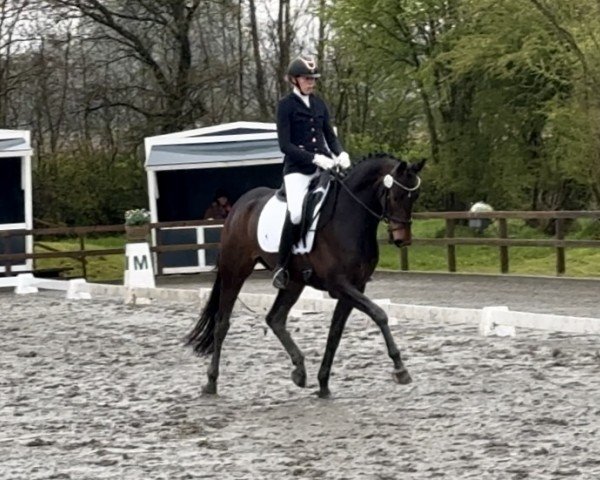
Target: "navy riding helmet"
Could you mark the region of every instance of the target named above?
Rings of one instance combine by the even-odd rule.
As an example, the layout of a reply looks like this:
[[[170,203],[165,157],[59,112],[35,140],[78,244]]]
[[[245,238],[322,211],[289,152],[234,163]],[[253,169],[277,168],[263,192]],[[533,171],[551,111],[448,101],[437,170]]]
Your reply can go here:
[[[288,77],[297,77],[301,76],[315,78],[319,78],[321,75],[317,66],[316,60],[313,57],[299,56],[292,60],[289,65],[287,72]]]

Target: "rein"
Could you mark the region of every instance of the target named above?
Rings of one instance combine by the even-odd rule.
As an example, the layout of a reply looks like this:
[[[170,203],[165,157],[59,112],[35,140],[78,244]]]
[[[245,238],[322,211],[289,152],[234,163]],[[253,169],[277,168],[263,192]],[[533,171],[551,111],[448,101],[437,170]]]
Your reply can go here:
[[[342,186],[342,187],[350,196],[352,198],[360,205],[369,213],[380,221],[383,220],[385,221],[385,218],[383,214],[379,214],[375,212],[357,197],[344,182],[342,177],[336,172],[332,176],[335,181],[336,180],[338,184]]]
[[[385,190],[385,196],[383,204],[383,213],[379,214],[374,211],[355,195],[345,183],[339,172],[332,172],[332,177],[349,195],[355,201],[379,221],[383,220],[386,224],[390,224],[390,222],[400,223],[410,225],[412,221],[398,218],[387,214],[388,197],[392,187],[395,185],[408,192],[410,197],[411,192],[418,190],[421,184],[421,180],[419,176],[417,176],[417,184],[413,187],[407,187],[393,178],[393,174],[397,167],[394,167],[390,174],[385,175],[383,179],[383,183]]]

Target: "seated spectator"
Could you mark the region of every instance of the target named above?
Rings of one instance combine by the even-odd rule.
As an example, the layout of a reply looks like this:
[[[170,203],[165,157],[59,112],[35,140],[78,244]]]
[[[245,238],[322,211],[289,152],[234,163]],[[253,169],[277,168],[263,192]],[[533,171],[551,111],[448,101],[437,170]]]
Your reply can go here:
[[[231,205],[228,199],[227,195],[223,189],[217,189],[216,194],[215,192],[214,200],[206,211],[204,215],[204,219],[225,219],[229,213],[231,209]]]

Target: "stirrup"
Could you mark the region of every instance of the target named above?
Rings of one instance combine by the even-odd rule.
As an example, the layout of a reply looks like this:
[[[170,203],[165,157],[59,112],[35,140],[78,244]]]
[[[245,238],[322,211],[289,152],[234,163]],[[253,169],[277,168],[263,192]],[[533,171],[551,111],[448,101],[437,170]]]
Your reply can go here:
[[[287,287],[289,280],[289,275],[287,271],[284,267],[280,267],[275,270],[273,278],[273,287],[280,289],[284,289]]]

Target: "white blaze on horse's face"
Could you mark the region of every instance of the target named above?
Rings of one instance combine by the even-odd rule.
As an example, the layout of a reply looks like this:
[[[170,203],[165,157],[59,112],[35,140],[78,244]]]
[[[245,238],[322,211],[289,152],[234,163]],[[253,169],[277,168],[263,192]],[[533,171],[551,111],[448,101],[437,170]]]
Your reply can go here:
[[[405,161],[397,164],[392,171],[383,177],[383,185],[387,189],[386,198],[386,210],[390,213],[386,215],[389,221],[389,225],[388,229],[391,239],[396,246],[401,247],[410,245],[412,241],[411,230],[412,206],[418,197],[421,180],[417,174],[423,167],[424,161],[417,164],[407,165]]]

